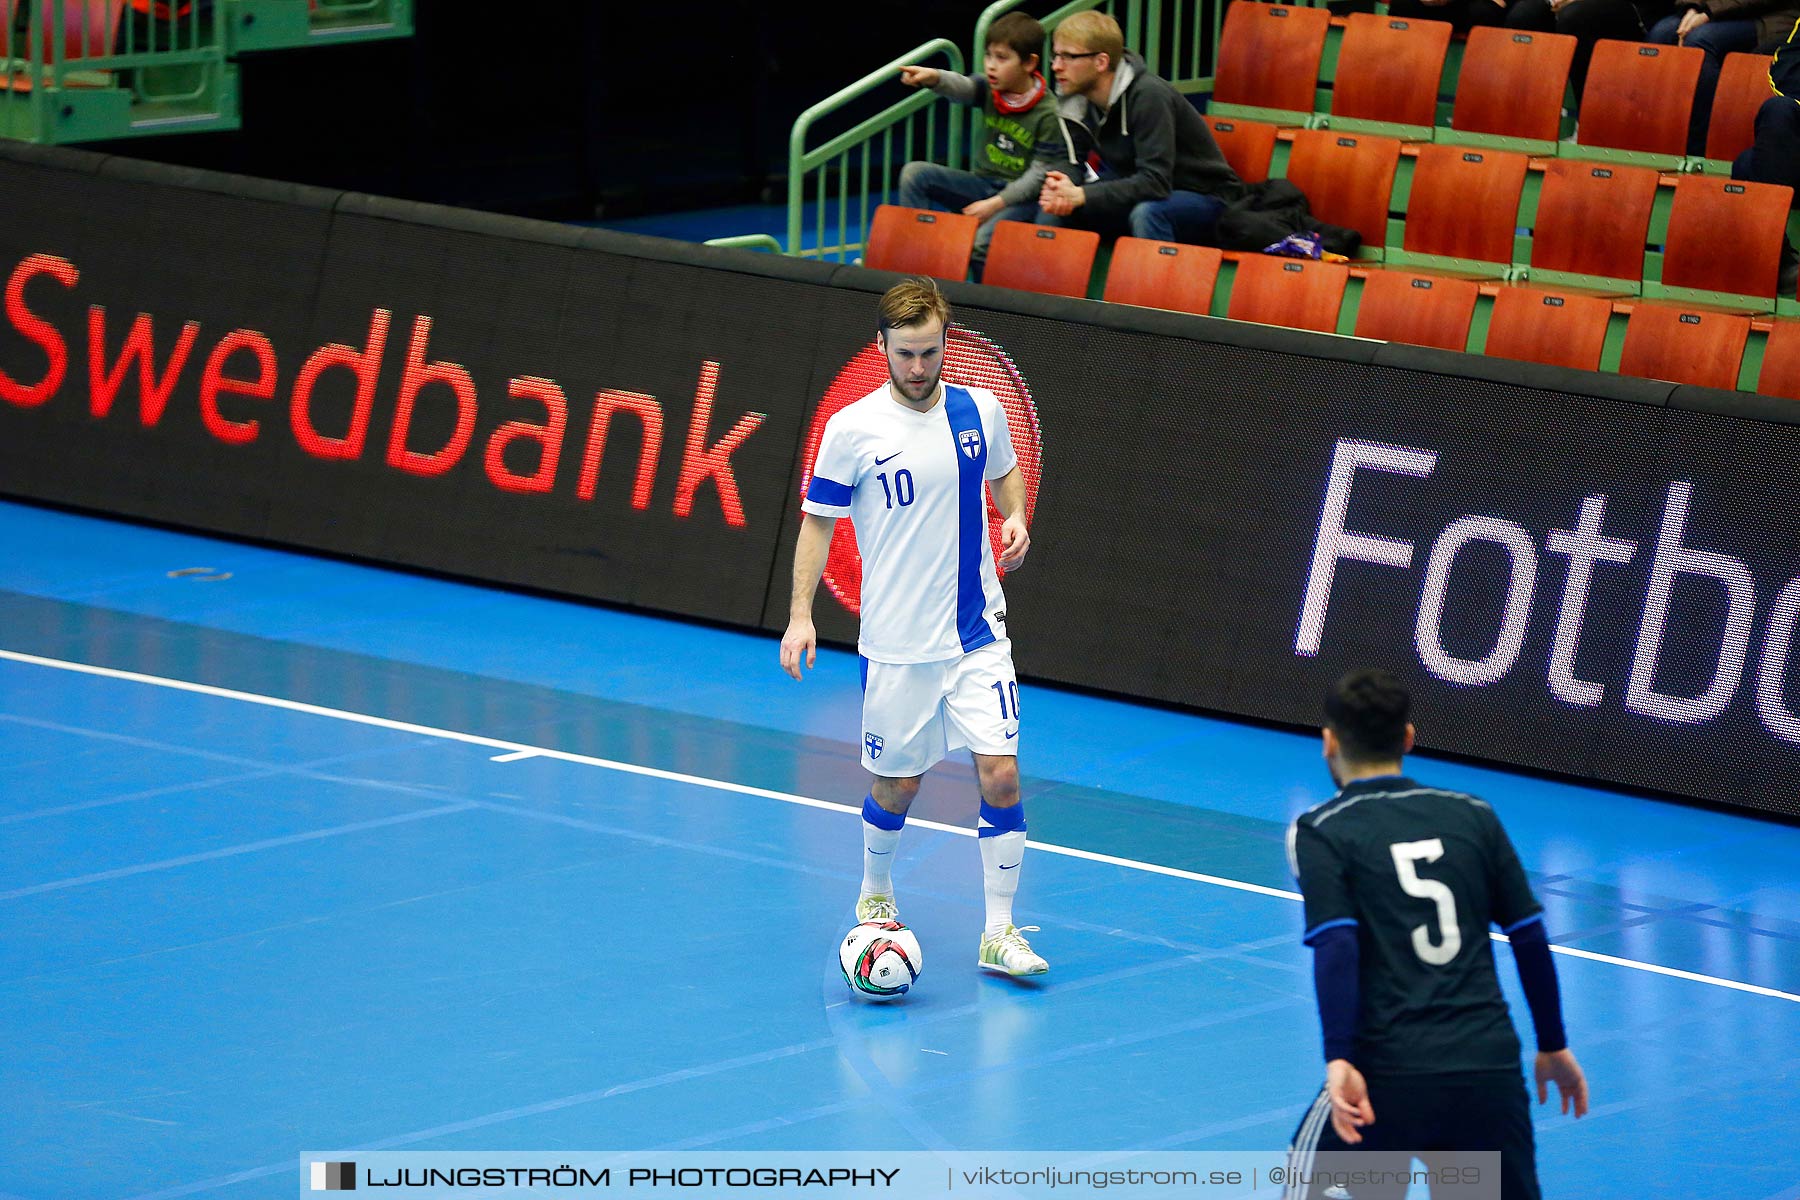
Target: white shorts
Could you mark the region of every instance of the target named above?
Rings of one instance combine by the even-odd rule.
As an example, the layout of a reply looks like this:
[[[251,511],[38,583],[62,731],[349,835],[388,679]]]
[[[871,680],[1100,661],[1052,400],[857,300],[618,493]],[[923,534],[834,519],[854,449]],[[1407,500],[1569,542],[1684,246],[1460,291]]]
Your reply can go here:
[[[996,641],[954,659],[915,664],[889,664],[864,659],[862,766],[874,774],[892,779],[920,776],[954,749],[965,747],[984,755],[1017,755],[1019,734],[1018,689],[1008,640]]]

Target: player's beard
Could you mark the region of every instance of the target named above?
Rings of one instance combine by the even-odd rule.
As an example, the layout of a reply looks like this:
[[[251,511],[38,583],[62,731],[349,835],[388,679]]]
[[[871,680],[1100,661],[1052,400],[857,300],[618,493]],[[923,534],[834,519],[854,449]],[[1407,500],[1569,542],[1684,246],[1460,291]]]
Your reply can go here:
[[[896,391],[907,400],[914,403],[921,403],[933,395],[938,385],[941,375],[941,369],[928,375],[922,384],[912,383],[894,371],[890,364],[890,379]]]

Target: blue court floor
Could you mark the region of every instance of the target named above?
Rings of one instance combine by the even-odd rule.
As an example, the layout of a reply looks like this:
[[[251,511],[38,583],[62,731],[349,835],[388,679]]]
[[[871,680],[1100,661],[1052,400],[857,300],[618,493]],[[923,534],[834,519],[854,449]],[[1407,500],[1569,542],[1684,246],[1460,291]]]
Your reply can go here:
[[[1028,687],[1021,763],[1032,839],[1018,908],[1054,970],[1034,984],[981,975],[974,963],[981,910],[972,771],[964,760],[934,770],[900,848],[896,884],[927,961],[916,992],[890,1007],[852,1002],[834,964],[860,874],[855,656],[829,650],[803,685],[779,673],[774,640],[3,503],[0,507],[0,1025],[0,1200],[291,1196],[302,1149],[611,1150],[1270,1149],[1284,1144],[1322,1075],[1308,961],[1282,847],[1286,822],[1330,793],[1315,738]],[[1800,829],[1457,764],[1416,761],[1415,776],[1485,795],[1501,814],[1548,909],[1572,1040],[1592,1082],[1594,1109],[1582,1122],[1536,1109],[1546,1196],[1760,1200],[1800,1196]],[[1524,1012],[1504,946],[1495,947],[1516,1013]]]

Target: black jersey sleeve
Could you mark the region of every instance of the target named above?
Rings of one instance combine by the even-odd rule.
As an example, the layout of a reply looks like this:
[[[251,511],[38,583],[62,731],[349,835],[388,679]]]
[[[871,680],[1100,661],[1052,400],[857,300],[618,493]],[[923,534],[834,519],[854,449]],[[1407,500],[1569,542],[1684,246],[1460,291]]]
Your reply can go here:
[[[1304,900],[1305,942],[1310,945],[1317,936],[1328,929],[1356,925],[1356,918],[1346,862],[1339,846],[1306,823],[1303,817],[1294,827],[1294,863]]]
[[[1542,913],[1542,906],[1533,893],[1515,849],[1498,818],[1489,807],[1482,809],[1488,828],[1490,884],[1493,921],[1508,933],[1520,924]]]

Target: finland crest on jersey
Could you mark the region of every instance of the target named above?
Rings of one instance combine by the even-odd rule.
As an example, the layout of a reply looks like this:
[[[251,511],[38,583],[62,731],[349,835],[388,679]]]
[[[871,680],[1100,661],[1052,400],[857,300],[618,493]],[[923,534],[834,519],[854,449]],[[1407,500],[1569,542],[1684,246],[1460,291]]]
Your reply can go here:
[[[1003,407],[988,389],[941,385],[941,400],[929,413],[917,413],[892,398],[887,383],[828,419],[802,509],[814,515],[852,518],[863,566],[860,654],[874,661],[892,663],[932,662],[955,657],[1005,636],[1002,614],[1005,607],[987,531],[986,482],[1009,474],[1018,464]]]

